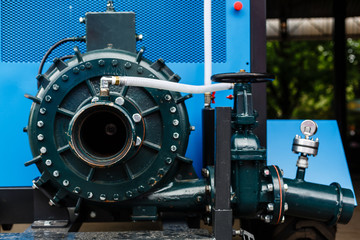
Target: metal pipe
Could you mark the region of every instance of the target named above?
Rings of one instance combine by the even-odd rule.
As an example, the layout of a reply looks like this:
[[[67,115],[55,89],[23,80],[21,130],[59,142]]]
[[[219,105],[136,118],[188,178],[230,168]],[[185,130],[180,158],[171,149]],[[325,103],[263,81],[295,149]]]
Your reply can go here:
[[[345,224],[349,222],[352,216],[354,208],[354,197],[352,191],[348,189],[342,189],[338,183],[334,183],[329,186],[289,179],[284,178],[284,182],[289,185],[286,194],[286,201],[288,204],[288,210],[285,215],[311,219],[319,221],[326,222],[331,225],[337,223],[341,223]]]

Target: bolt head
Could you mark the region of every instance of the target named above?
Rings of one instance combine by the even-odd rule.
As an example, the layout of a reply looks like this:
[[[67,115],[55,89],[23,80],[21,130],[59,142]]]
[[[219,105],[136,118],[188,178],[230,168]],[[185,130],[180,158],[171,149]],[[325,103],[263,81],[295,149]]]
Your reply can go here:
[[[177,111],[176,107],[170,107],[170,111],[171,113],[175,113]]]
[[[265,170],[264,168],[263,175],[266,177],[270,175],[270,170],[266,168]]]
[[[285,221],[285,216],[283,216],[281,220],[281,223],[284,223]]]
[[[105,61],[101,59],[98,61],[98,65],[100,66],[104,66],[105,65]]]
[[[264,221],[267,223],[270,223],[271,222],[271,218],[273,218],[269,215],[267,215],[264,217]]]
[[[202,196],[198,196],[197,195],[196,200],[198,203],[202,202]]]
[[[172,152],[176,152],[177,151],[177,147],[174,145],[172,145],[170,149],[171,149]]]
[[[68,75],[63,75],[62,77],[62,81],[66,82],[69,78]]]
[[[119,194],[114,194],[113,197],[114,200],[117,201],[119,200]]]
[[[135,146],[139,146],[141,144],[142,140],[139,136],[137,136],[135,144]]]
[[[63,183],[64,186],[68,186],[69,185],[69,181],[68,180],[64,180]]]
[[[58,89],[60,88],[58,84],[54,84],[52,87],[54,91],[60,90]]]
[[[164,98],[166,101],[170,101],[172,99],[171,95],[167,94],[164,96]]]
[[[274,209],[274,204],[272,203],[268,203],[267,207],[267,211],[272,212]]]
[[[125,102],[124,98],[122,97],[118,97],[115,99],[115,103],[118,105],[122,106]]]
[[[267,184],[267,188],[269,192],[272,192],[273,190],[273,184]]]
[[[46,108],[40,108],[40,112],[39,110],[40,114],[44,115],[46,112]]]
[[[95,211],[91,211],[90,213],[90,217],[93,218],[97,217],[96,216],[96,212]]]
[[[114,66],[114,67],[118,65],[118,61],[114,59],[113,61],[112,59],[112,66]]]
[[[87,196],[90,200],[93,196],[93,193],[91,192],[87,192]]]
[[[190,131],[195,131],[195,126],[190,126]]]
[[[99,200],[105,201],[106,199],[106,195],[105,194],[101,194],[99,198],[101,199]]]
[[[210,185],[206,185],[205,188],[205,192],[209,194],[210,192],[211,194],[211,186]]]
[[[212,208],[211,205],[206,205],[206,212],[210,213]]]
[[[178,139],[180,135],[178,134],[180,133],[174,132],[173,134],[173,138],[176,139]]]
[[[37,137],[38,141],[43,141],[44,139],[44,135],[43,134],[39,134]]]
[[[134,122],[139,123],[142,119],[141,115],[137,113],[135,113],[135,115],[134,113],[132,117],[134,121]]]
[[[37,124],[38,127],[40,128],[44,126],[44,122],[42,121],[38,121]]]
[[[285,183],[283,186],[285,191],[289,190],[288,189],[288,184]]]
[[[286,201],[284,204],[284,211],[287,211],[288,209],[288,203]]]
[[[81,188],[79,187],[75,187],[73,191],[74,193],[79,194],[81,192]]]
[[[172,159],[168,157],[167,159],[166,157],[166,161],[165,159],[166,164],[170,165],[172,163]]]
[[[203,167],[201,174],[202,172],[202,176],[206,178],[208,178],[210,174],[208,169],[204,168]]]
[[[45,162],[46,167],[47,166],[51,166],[52,165],[52,161],[49,159],[48,158]]]
[[[96,97],[92,98],[91,102],[93,103],[97,103],[95,102],[99,101],[99,97]]]
[[[44,154],[48,151],[47,150],[45,147],[41,147],[40,149],[40,153],[43,154]]]
[[[133,195],[132,191],[127,191],[126,194],[127,197],[129,198],[133,197]]]
[[[179,124],[179,120],[178,119],[174,119],[172,123],[173,123],[174,126],[178,126]]]
[[[50,95],[46,95],[45,97],[45,101],[48,102],[50,102],[52,98],[51,97]]]

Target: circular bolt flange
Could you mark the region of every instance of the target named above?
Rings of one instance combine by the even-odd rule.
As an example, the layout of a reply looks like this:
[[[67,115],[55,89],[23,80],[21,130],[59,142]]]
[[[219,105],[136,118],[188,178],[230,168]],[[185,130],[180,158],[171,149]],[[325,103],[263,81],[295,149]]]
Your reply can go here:
[[[115,103],[118,105],[122,106],[125,102],[124,98],[122,97],[118,97],[115,99]]]
[[[134,121],[134,122],[138,123],[139,122],[143,119],[142,118],[140,114],[136,113],[135,114],[134,113],[132,117]]]
[[[69,181],[65,179],[64,181],[63,179],[63,184],[64,186],[68,186],[69,185]]]
[[[176,139],[178,139],[180,135],[178,134],[180,133],[174,132],[173,134],[173,138]]]
[[[48,151],[47,150],[45,147],[41,147],[40,149],[40,153],[43,154],[44,154]]]
[[[42,121],[38,121],[37,124],[38,127],[40,128],[44,126],[44,122]]]
[[[172,123],[173,123],[174,126],[178,126],[179,124],[179,120],[178,119],[174,119]]]
[[[176,107],[171,107],[170,110],[171,113],[175,113],[177,111]]]
[[[40,108],[40,112],[39,110],[40,114],[44,115],[46,112],[46,108]]]
[[[93,193],[91,192],[87,192],[87,196],[90,200],[93,196]]]
[[[55,170],[53,173],[54,178],[55,177],[59,177],[59,175],[60,175],[58,170]]]
[[[45,162],[46,167],[47,166],[51,166],[52,165],[52,161],[49,159],[48,158]]]
[[[43,134],[39,134],[37,137],[38,141],[43,141],[44,139],[44,135]]]
[[[164,98],[166,101],[170,101],[172,99],[171,95],[167,94],[164,96]]]

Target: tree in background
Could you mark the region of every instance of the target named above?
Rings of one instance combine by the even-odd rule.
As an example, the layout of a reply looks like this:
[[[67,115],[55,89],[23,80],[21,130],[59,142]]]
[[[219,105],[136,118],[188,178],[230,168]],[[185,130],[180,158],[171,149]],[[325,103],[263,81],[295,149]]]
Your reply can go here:
[[[301,119],[310,117],[314,119],[333,118],[332,103],[334,97],[333,90],[334,86],[333,73],[333,55],[332,51],[333,45],[331,41],[271,41],[267,43],[267,72],[275,74],[276,78],[273,82],[268,84],[268,118],[299,118]]]

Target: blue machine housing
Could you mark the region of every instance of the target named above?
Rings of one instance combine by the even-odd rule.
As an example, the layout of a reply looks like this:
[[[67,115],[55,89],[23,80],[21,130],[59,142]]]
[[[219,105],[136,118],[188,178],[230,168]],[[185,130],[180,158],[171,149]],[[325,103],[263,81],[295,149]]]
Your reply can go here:
[[[78,23],[78,19],[90,11],[103,11],[104,4],[94,0],[64,1],[49,2],[36,0],[22,1],[1,0],[1,9],[0,18],[1,32],[0,71],[2,75],[0,79],[0,92],[2,99],[0,106],[1,123],[0,130],[3,134],[0,143],[2,147],[2,162],[7,166],[0,169],[0,187],[30,186],[32,181],[39,173],[35,165],[25,168],[24,163],[32,158],[29,147],[27,135],[21,132],[27,123],[31,102],[23,97],[25,93],[36,95],[36,77],[39,63],[43,55],[52,44],[65,37],[82,36],[85,32],[85,26]],[[169,67],[182,78],[181,83],[200,85],[204,80],[203,7],[203,1],[191,1],[175,0],[170,3],[164,0],[132,0],[122,1],[115,1],[115,10],[120,11],[134,11],[136,15],[137,33],[144,35],[144,40],[138,43],[137,48],[146,46],[145,57],[153,61],[162,57]],[[243,10],[237,11],[233,8],[234,0],[213,0],[212,20],[213,24],[213,73],[236,72],[242,69],[250,72],[250,0],[243,0]],[[336,124],[334,121],[318,121],[319,127],[318,136],[321,142],[319,156],[311,160],[306,179],[319,183],[328,184],[335,180],[344,187],[353,189]],[[299,132],[297,121],[268,121],[268,162],[282,166],[287,177],[294,177],[296,170],[295,161],[296,157],[290,149],[293,137]],[[193,159],[196,172],[200,175],[202,165],[201,138],[201,110],[203,106],[203,95],[196,95],[186,102],[190,118],[190,123],[197,129],[191,133],[186,157]],[[84,53],[86,44],[76,43],[68,43],[61,47],[51,55],[49,59],[70,54],[74,45],[78,45]],[[232,106],[233,102],[225,98],[231,91],[217,92],[214,106]],[[287,131],[278,131],[280,127]],[[333,173],[328,177],[329,172]]]

